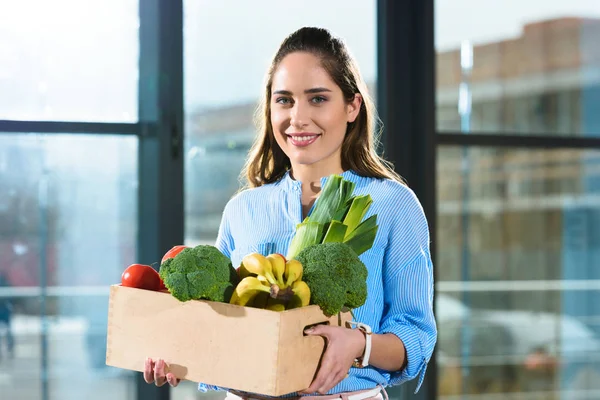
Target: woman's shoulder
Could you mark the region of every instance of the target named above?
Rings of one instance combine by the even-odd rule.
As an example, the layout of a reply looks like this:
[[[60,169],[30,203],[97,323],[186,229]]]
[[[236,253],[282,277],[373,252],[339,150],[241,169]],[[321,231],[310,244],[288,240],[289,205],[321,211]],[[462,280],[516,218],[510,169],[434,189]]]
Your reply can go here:
[[[363,192],[370,195],[373,201],[371,208],[371,212],[378,215],[378,221],[384,224],[397,227],[400,226],[423,226],[427,231],[427,221],[423,206],[413,190],[406,184],[393,179],[381,178],[369,178],[367,183],[363,188]]]
[[[246,188],[239,191],[230,198],[225,207],[225,212],[235,212],[235,210],[246,209],[257,205],[258,204],[264,203],[265,196],[268,196],[276,190],[278,190],[279,182],[275,182],[252,188]]]
[[[391,202],[390,204],[404,203],[416,205],[421,205],[415,193],[407,184],[393,179],[388,178],[362,177],[365,179],[366,183],[364,190],[365,192],[370,194],[374,201],[381,202]]]

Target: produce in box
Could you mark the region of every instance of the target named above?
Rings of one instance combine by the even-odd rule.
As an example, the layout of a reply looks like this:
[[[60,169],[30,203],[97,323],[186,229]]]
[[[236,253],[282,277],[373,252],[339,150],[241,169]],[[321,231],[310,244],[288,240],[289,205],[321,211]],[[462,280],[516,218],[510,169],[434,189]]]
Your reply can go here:
[[[124,285],[152,290],[166,289],[176,298],[181,301],[200,299],[279,311],[317,304],[327,317],[363,305],[367,296],[367,269],[358,256],[372,247],[378,228],[375,214],[363,220],[372,202],[370,195],[353,195],[355,184],[338,175],[331,175],[326,182],[311,214],[300,223],[290,244],[287,256],[276,253],[265,256],[258,253],[252,253],[245,256],[237,270],[233,268],[231,261],[214,246],[202,245],[191,248],[181,245],[172,247],[162,258],[159,274],[149,266],[133,265],[123,276]]]

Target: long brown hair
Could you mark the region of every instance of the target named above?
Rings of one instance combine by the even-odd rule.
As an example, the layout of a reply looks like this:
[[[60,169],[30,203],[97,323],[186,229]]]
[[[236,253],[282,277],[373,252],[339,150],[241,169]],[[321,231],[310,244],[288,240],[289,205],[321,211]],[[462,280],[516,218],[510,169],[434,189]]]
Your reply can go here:
[[[354,170],[358,175],[379,178],[388,178],[404,183],[402,178],[395,172],[392,165],[377,154],[376,149],[379,140],[375,133],[374,123],[378,120],[373,102],[368,93],[367,87],[362,78],[356,63],[342,40],[331,35],[329,31],[321,28],[305,27],[296,31],[284,39],[274,57],[267,73],[264,92],[256,116],[259,132],[252,146],[241,176],[241,181],[246,180],[246,187],[256,187],[279,180],[291,167],[290,161],[275,140],[271,123],[271,93],[273,76],[283,58],[293,52],[308,52],[320,58],[323,67],[341,90],[347,102],[351,102],[357,93],[363,98],[357,119],[348,125],[341,152],[342,170]]]

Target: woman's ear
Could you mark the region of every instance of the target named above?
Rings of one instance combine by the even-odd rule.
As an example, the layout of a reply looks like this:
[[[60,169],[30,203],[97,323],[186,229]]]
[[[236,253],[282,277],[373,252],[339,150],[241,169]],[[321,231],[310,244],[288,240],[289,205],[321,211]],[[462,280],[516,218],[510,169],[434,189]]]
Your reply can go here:
[[[354,122],[358,115],[363,101],[361,94],[357,93],[358,94],[355,94],[354,98],[347,106],[348,123],[350,123]]]

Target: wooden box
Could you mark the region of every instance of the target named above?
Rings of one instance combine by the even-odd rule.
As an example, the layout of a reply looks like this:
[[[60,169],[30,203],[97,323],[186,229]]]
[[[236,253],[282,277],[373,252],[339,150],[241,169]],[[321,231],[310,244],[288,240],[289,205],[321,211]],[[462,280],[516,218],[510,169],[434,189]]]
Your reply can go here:
[[[324,339],[317,336],[305,336],[303,332],[307,326],[324,323],[342,326],[351,316],[346,313],[327,318],[316,305],[280,312],[200,300],[181,302],[166,292],[158,292],[113,285],[110,290],[108,319],[106,365],[143,372],[145,358],[164,359],[169,369],[177,378],[271,396],[279,396],[308,388],[316,373],[324,348]]]

